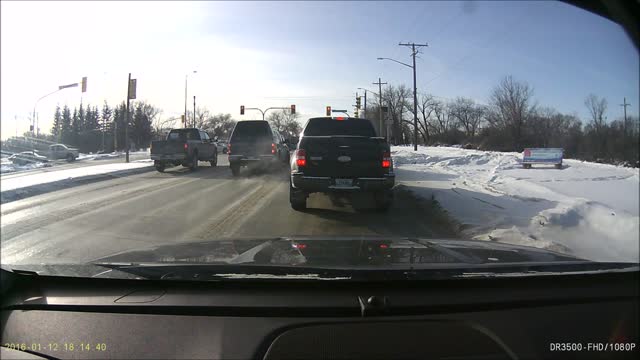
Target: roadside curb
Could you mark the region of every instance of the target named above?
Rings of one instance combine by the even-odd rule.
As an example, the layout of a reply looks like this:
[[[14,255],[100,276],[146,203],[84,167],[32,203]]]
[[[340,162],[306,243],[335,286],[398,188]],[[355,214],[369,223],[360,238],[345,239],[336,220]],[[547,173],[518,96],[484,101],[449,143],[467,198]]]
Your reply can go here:
[[[69,188],[81,185],[127,176],[139,174],[155,170],[153,165],[132,169],[120,170],[107,173],[82,176],[73,178],[69,178],[57,181],[46,183],[0,192],[0,204],[3,204],[50,192]]]

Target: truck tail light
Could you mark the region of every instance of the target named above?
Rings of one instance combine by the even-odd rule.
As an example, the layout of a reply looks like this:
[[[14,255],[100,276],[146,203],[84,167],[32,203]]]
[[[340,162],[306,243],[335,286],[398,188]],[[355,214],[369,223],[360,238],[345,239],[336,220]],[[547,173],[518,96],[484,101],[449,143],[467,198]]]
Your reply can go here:
[[[298,149],[296,152],[296,164],[298,167],[302,167],[306,166],[306,151],[303,149]]]
[[[229,142],[227,145],[227,155],[230,155],[231,153],[231,145]]]
[[[273,143],[271,145],[271,152],[272,154],[276,154],[276,145],[277,144]]]
[[[383,152],[382,161],[382,167],[385,168],[390,168],[391,166],[391,161],[392,161],[390,152]]]
[[[184,146],[184,150],[187,151],[188,149],[188,143],[185,143]]]

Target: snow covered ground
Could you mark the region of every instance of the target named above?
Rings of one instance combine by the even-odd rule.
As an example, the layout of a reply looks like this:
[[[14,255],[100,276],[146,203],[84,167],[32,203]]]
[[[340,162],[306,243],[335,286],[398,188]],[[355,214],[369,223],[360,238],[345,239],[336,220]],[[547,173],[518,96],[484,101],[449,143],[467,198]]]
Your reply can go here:
[[[14,164],[6,158],[2,158],[0,164],[0,173],[4,174],[33,169],[44,167],[49,167],[52,165],[48,163],[35,163],[23,165],[18,165]]]
[[[463,233],[471,238],[532,246],[554,250],[597,261],[639,261],[639,170],[635,169],[564,159],[563,169],[556,169],[552,166],[534,165],[532,169],[523,169],[521,165],[522,154],[480,151],[449,147],[420,147],[416,153],[412,147],[392,147],[398,183],[404,184],[416,193],[429,199],[433,197],[455,218],[463,225]]]
[[[3,177],[2,182],[2,193],[21,188],[26,188],[32,186],[58,182],[58,181],[71,180],[87,176],[100,175],[153,166],[153,161],[149,159],[139,160],[128,163],[115,163],[91,166],[76,167],[71,169],[57,170],[53,169],[44,173],[32,174],[27,176]]]

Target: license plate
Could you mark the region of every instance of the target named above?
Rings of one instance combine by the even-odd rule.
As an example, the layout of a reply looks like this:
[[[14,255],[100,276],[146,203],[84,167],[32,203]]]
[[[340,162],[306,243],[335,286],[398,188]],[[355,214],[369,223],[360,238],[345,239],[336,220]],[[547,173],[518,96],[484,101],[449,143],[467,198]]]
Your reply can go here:
[[[335,179],[335,183],[337,187],[351,187],[352,185],[352,179]]]

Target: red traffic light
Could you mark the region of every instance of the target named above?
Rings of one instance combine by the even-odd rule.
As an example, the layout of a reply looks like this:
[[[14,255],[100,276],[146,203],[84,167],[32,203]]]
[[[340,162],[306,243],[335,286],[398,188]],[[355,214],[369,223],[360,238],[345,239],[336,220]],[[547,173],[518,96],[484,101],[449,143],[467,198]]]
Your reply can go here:
[[[244,115],[245,109],[244,105],[241,105],[240,108],[240,115]]]
[[[331,107],[332,106],[326,106],[326,116],[331,116],[331,111],[332,113]]]
[[[292,104],[290,108],[291,108],[291,114],[295,114],[296,112],[296,105],[294,105]]]

